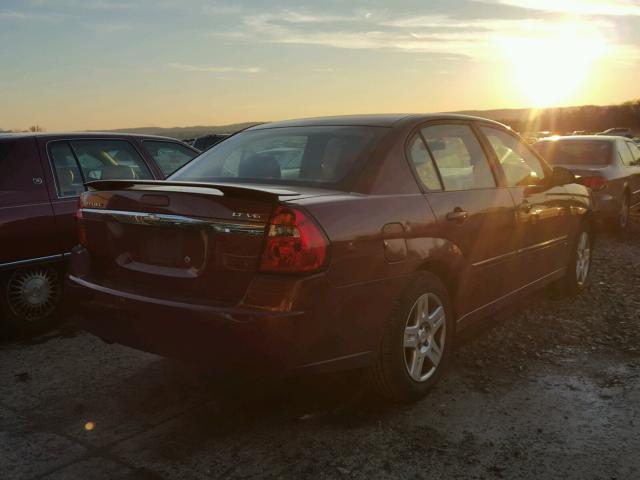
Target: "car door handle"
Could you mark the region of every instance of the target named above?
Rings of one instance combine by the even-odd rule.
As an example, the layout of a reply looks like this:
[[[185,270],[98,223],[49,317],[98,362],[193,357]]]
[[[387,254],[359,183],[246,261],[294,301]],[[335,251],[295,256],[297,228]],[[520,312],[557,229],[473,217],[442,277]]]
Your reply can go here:
[[[446,218],[448,221],[452,221],[461,223],[465,221],[468,217],[469,216],[468,212],[459,207],[457,207],[451,212],[447,213]]]
[[[532,205],[527,201],[525,199],[519,206],[519,210],[523,212],[524,213],[530,213],[532,209]]]

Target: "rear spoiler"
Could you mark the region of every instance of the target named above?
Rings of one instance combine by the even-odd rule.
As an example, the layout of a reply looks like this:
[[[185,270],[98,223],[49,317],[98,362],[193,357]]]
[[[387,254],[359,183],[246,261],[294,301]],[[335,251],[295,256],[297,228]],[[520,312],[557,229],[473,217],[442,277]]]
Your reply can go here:
[[[192,182],[185,182],[154,180],[98,180],[84,183],[89,191],[97,191],[139,189],[144,190],[146,186],[153,187],[176,187],[203,188],[220,191],[224,196],[252,198],[257,200],[270,201],[277,201],[282,196],[295,196],[301,194],[295,191],[272,187],[265,185],[222,183]]]

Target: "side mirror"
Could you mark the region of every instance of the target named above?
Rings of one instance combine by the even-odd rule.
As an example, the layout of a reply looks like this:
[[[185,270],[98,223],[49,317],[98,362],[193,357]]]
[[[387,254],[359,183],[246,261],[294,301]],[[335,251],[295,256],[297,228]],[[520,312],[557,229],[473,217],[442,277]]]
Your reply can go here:
[[[560,186],[569,184],[576,183],[576,178],[574,174],[568,169],[558,166],[553,167],[551,182],[553,186]]]

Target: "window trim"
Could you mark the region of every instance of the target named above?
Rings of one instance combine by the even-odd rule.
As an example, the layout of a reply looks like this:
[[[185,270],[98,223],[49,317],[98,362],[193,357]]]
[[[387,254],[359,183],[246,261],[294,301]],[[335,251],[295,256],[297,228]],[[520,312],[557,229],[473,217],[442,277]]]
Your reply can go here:
[[[520,136],[512,130],[506,127],[502,127],[486,122],[480,121],[476,121],[477,128],[483,139],[490,151],[491,156],[501,174],[505,187],[510,188],[516,188],[519,186],[509,186],[506,179],[506,175],[500,163],[496,153],[491,144],[487,136],[482,129],[482,127],[491,128],[505,133],[513,138],[525,147],[527,151],[531,153],[540,163],[545,175],[545,183],[549,184],[553,174],[553,169],[540,154],[539,154]],[[522,188],[528,188],[523,186],[522,186]]]
[[[80,136],[78,137],[64,137],[48,140],[45,144],[45,149],[50,169],[54,183],[56,195],[58,199],[67,199],[78,198],[79,195],[60,196],[59,193],[58,182],[53,163],[53,158],[50,151],[50,145],[57,142],[67,142],[73,154],[78,168],[84,181],[84,174],[78,160],[77,155],[71,143],[74,141],[123,141],[129,143],[133,149],[139,156],[151,175],[153,180],[158,180],[154,170],[149,164],[144,153],[140,151],[140,150],[131,137],[86,137]],[[85,182],[83,182],[84,192],[86,189]]]
[[[440,119],[436,120],[430,120],[419,124],[411,129],[404,142],[404,149],[405,159],[422,194],[432,193],[463,192],[469,191],[498,189],[504,187],[503,183],[502,172],[496,169],[494,157],[490,156],[483,139],[479,134],[475,127],[473,120],[448,119]],[[421,132],[422,129],[439,125],[460,125],[468,127],[478,142],[492,174],[494,181],[494,186],[478,188],[454,190],[447,190],[444,186],[441,173],[432,153]],[[429,190],[423,184],[411,160],[409,153],[410,142],[416,134],[420,138],[431,158],[443,190]]]

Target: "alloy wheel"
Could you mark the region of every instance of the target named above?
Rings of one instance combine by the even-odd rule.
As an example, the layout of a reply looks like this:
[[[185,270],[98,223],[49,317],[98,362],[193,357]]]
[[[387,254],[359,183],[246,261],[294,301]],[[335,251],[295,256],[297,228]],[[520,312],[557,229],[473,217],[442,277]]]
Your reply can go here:
[[[56,273],[48,268],[36,268],[25,270],[18,270],[10,277],[7,287],[7,300],[10,310],[19,318],[29,323],[34,323],[49,316],[55,309],[61,290]]]
[[[628,224],[630,212],[629,205],[629,201],[628,197],[624,194],[622,201],[621,210],[619,216],[619,225],[620,229],[625,229]]]
[[[442,301],[434,293],[425,293],[416,300],[407,318],[404,331],[403,346],[406,371],[415,382],[425,382],[434,374],[443,357],[446,337],[446,315]]]
[[[576,278],[578,285],[582,287],[586,282],[589,273],[591,257],[590,239],[587,231],[582,231],[579,238],[577,247],[576,258]]]

